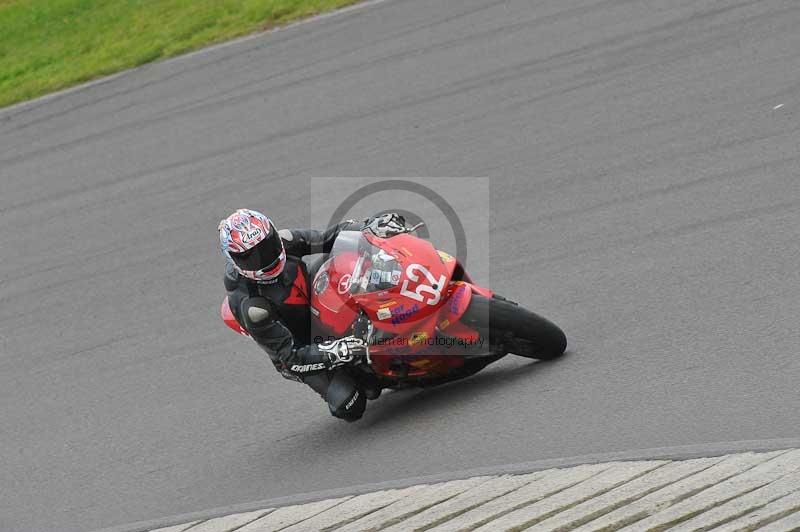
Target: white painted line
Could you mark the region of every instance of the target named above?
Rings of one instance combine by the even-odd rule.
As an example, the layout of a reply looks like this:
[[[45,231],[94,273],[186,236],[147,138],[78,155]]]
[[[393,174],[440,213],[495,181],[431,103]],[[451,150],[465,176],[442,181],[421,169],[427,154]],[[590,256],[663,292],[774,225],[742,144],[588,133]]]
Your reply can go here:
[[[622,463],[612,464],[612,467],[569,488],[535,503],[518,509],[486,524],[475,531],[478,532],[490,532],[498,530],[517,529],[522,530],[538,521],[541,521],[568,508],[618,487],[640,475],[656,469],[667,462],[650,462]]]
[[[709,510],[724,503],[728,500],[742,495],[763,486],[800,467],[800,450],[786,453],[781,453],[771,459],[732,477],[707,488],[692,496],[657,512],[644,520],[638,521],[625,530],[637,530],[664,529],[682,522],[695,515]]]
[[[797,532],[800,528],[800,506],[793,506],[793,513],[781,519],[759,529],[759,532]]]
[[[216,518],[200,523],[189,528],[186,532],[231,532],[268,514],[273,509],[267,509],[253,512],[242,513]]]
[[[301,505],[297,505],[280,508],[255,521],[241,528],[237,529],[237,532],[271,532],[282,529],[299,522],[312,517],[330,508],[347,500],[349,498],[340,498]]]
[[[419,486],[403,489],[382,491],[360,495],[346,501],[309,519],[285,529],[280,532],[306,532],[310,530],[321,529],[337,525],[342,526],[348,522],[354,521],[370,513],[385,507],[419,490]]]
[[[538,477],[534,477],[534,481],[502,497],[492,500],[487,503],[462,514],[430,530],[430,532],[453,532],[465,529],[471,529],[489,522],[498,517],[525,505],[531,504],[579,483],[610,468],[610,464],[597,464],[581,466],[563,470],[559,469],[541,472]]]
[[[783,105],[785,104],[779,104],[775,106],[774,105],[773,110],[777,110],[785,106]]]
[[[202,521],[193,521],[187,523],[156,529],[151,532],[183,532],[196,524]]]
[[[615,509],[630,503],[646,495],[712,466],[722,460],[722,457],[717,457],[669,463],[603,494],[596,496],[541,522],[525,530],[531,532],[536,531],[543,532],[561,529],[573,529]]]
[[[800,491],[794,491],[788,495],[773,501],[766,505],[735,520],[715,528],[715,532],[749,532],[758,528],[766,527],[769,524],[781,520],[788,524],[794,516],[794,525],[800,530]],[[800,484],[795,487],[800,490]]]
[[[731,456],[709,468],[675,483],[669,485],[629,504],[604,515],[593,521],[576,529],[582,531],[596,530],[607,527],[611,529],[618,529],[641,520],[652,514],[656,513],[663,508],[670,506],[693,494],[711,487],[729,478],[781,454],[786,451],[777,451],[763,454],[746,453]]]
[[[770,515],[778,514],[782,510],[786,510],[786,502],[792,502],[796,505],[800,505],[797,491],[800,487],[800,475],[796,471],[769,484],[707,511],[694,518],[689,520],[669,530],[676,532],[690,532],[701,529],[711,529],[722,523],[741,516],[752,515],[751,519],[756,515],[760,515],[760,521],[766,520]],[[766,512],[769,515],[759,514],[759,510],[778,500],[784,501]],[[784,500],[787,495],[791,496],[794,491],[795,499]],[[740,523],[736,528],[742,528]]]
[[[457,495],[471,488],[492,479],[494,477],[476,477],[478,478],[446,482],[442,485],[424,486],[392,504],[340,528],[335,532],[358,532],[391,526],[396,521],[401,522],[404,518]]]
[[[445,521],[449,518],[486,503],[492,499],[502,496],[532,481],[535,476],[527,475],[505,475],[490,480],[461,493],[454,497],[434,506],[382,531],[383,532],[403,532],[433,525],[440,521]]]

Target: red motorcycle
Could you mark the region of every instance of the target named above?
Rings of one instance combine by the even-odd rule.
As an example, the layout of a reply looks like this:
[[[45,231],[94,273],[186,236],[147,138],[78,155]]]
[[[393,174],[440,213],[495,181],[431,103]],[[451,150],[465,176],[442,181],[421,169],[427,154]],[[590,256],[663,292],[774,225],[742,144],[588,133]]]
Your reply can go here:
[[[356,367],[356,371],[368,373],[371,380],[377,378],[382,387],[422,386],[447,380],[449,376],[462,374],[472,360],[479,365],[511,353],[525,357],[546,360],[560,356],[566,348],[566,337],[559,327],[543,318],[475,283],[455,257],[436,249],[427,241],[410,234],[406,233],[387,238],[377,237],[369,231],[344,231],[339,234],[330,253],[313,278],[311,295],[312,330],[319,340],[355,335],[366,339],[370,346],[367,362]],[[222,309],[223,319],[232,329],[246,335],[231,313],[225,300]]]

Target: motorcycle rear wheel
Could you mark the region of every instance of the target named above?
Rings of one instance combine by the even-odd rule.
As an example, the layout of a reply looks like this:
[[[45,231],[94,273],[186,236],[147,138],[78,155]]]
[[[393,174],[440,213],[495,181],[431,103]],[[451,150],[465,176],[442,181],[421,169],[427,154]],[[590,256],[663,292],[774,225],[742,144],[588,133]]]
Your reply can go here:
[[[493,352],[506,352],[529,358],[544,360],[550,360],[561,356],[565,351],[567,344],[566,336],[560,328],[553,323],[515,303],[498,296],[490,299],[474,292],[470,304],[461,319],[462,323],[478,331],[482,338],[488,338]]]

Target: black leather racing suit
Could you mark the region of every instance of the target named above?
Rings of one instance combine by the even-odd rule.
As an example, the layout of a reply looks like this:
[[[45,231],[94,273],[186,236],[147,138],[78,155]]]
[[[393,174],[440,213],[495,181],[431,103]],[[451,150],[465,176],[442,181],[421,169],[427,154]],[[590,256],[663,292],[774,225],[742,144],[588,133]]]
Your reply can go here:
[[[306,383],[326,399],[332,415],[351,421],[359,419],[365,410],[366,402],[364,391],[343,368],[331,369],[329,358],[321,353],[312,339],[309,292],[315,271],[309,271],[301,258],[307,255],[329,253],[338,234],[343,230],[362,230],[369,220],[361,222],[351,221],[343,222],[324,231],[297,229],[279,231],[287,256],[286,266],[280,277],[271,284],[258,283],[238,274],[232,263],[228,262],[225,274],[225,285],[231,310],[239,323],[266,352],[278,371],[286,378]]]

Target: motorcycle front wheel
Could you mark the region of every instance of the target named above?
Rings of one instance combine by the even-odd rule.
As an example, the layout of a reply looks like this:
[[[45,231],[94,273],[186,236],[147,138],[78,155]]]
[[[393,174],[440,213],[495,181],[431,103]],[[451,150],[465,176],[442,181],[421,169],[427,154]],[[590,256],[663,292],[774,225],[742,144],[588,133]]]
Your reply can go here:
[[[529,358],[544,360],[550,360],[561,356],[566,349],[567,341],[565,334],[557,325],[515,303],[498,296],[490,299],[473,292],[469,306],[462,317],[461,322],[477,331],[484,338],[488,338],[493,352],[506,352]]]

